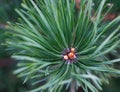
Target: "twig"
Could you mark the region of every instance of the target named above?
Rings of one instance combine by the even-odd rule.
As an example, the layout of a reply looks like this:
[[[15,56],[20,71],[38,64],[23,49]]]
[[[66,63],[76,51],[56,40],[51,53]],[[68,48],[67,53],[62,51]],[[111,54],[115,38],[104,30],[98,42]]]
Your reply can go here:
[[[68,92],[76,92],[75,85],[76,87],[76,82],[77,81],[73,80],[70,87],[70,91]]]

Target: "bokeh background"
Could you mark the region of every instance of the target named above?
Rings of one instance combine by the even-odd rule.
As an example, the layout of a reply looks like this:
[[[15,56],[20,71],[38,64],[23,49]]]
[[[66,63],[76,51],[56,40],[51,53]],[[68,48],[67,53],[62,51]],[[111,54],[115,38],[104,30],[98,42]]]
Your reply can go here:
[[[0,0],[0,92],[27,92],[31,87],[30,82],[28,83],[23,84],[23,79],[21,78],[17,78],[16,75],[13,74],[14,69],[15,70],[17,62],[11,59],[10,57],[11,53],[7,50],[7,48],[4,44],[6,40],[9,37],[6,34],[6,33],[8,30],[7,28],[6,30],[7,22],[9,21],[15,23],[17,20],[19,16],[18,15],[14,10],[16,9],[14,8],[20,8],[20,7],[22,0]],[[106,5],[110,6],[113,5],[113,7],[110,13],[105,17],[104,21],[111,21],[116,17],[120,15],[120,0],[107,0]],[[100,92],[120,92],[120,78],[112,77],[110,77],[110,84],[108,85],[104,84],[103,87],[103,91]],[[120,57],[120,46],[119,46],[115,53],[110,53],[109,56],[112,59],[119,57]],[[99,3],[100,0],[94,0],[94,7],[97,7]],[[114,65],[114,66],[120,69],[120,64],[118,63]],[[78,92],[82,92],[81,90]]]

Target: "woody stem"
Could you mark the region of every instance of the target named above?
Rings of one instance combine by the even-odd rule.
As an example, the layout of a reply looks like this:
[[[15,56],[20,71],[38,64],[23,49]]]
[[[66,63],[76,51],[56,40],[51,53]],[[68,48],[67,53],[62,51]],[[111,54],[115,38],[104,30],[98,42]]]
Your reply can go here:
[[[73,80],[70,87],[70,91],[68,92],[75,92],[76,90],[75,91],[76,82],[77,81]]]

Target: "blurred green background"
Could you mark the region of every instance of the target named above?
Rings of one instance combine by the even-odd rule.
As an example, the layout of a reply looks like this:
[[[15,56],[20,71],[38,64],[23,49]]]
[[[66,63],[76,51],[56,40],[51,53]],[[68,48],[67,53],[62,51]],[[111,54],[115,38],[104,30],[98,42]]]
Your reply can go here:
[[[7,24],[6,22],[8,21],[15,22],[17,20],[18,16],[16,12],[14,10],[15,8],[19,8],[20,6],[21,0],[0,0],[0,92],[26,92],[28,90],[29,86],[28,84],[23,84],[22,81],[23,81],[22,79],[18,79],[16,76],[16,75],[13,74],[13,70],[15,69],[15,64],[17,63],[10,58],[10,53],[6,50],[6,46],[2,43],[5,43],[5,41],[8,37],[5,34],[6,31],[9,31],[5,28]]]
[[[13,22],[17,21],[18,16],[16,12],[14,10],[15,8],[19,8],[22,1],[23,0],[0,0],[0,92],[25,92],[31,88],[29,84],[29,83],[24,84],[22,83],[23,79],[20,79],[16,77],[17,76],[13,74],[13,70],[15,69],[16,62],[10,58],[10,53],[5,49],[7,49],[5,45],[2,43],[5,43],[5,39],[9,38],[5,35],[6,30],[7,31],[9,30],[5,29],[5,28],[7,24],[6,22],[9,21]],[[120,92],[120,78],[111,78],[110,81],[110,85],[103,85],[103,89],[104,88],[102,92]],[[111,9],[111,13],[107,16],[106,15],[107,20],[111,20],[120,14],[120,0],[107,0],[107,4],[112,4],[114,5],[112,11]],[[117,53],[119,53],[119,54],[113,53],[111,55],[110,53],[110,58],[113,58],[120,57],[116,55],[120,55],[120,53],[119,52],[119,50],[117,50]],[[96,6],[97,8],[97,6],[101,0],[95,0],[94,1],[96,4],[95,8]],[[117,64],[118,69],[120,66],[120,64]],[[80,91],[78,92],[83,92],[81,91]]]

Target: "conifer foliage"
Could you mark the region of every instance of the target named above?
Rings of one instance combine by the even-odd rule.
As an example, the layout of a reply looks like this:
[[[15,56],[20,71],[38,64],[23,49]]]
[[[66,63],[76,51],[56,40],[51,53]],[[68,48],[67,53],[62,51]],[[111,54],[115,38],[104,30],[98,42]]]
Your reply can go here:
[[[24,0],[22,4],[22,9],[16,9],[17,13],[20,15],[19,22],[15,24],[10,23],[9,25],[11,37],[7,42],[9,48],[13,53],[12,58],[18,60],[18,69],[14,72],[20,77],[24,77],[26,81],[32,80],[33,85],[40,84],[38,88],[33,89],[31,92],[62,92],[61,89],[68,90],[71,84],[75,82],[75,90],[77,91],[78,87],[82,87],[85,92],[88,92],[89,89],[93,92],[98,92],[98,90],[102,90],[101,86],[103,82],[108,82],[108,77],[111,75],[115,75],[120,74],[120,71],[112,67],[112,64],[120,61],[119,59],[110,60],[107,56],[107,54],[115,49],[120,43],[120,35],[119,31],[120,29],[120,25],[116,25],[120,22],[120,16],[108,23],[103,23],[103,19],[109,10],[103,15],[102,11],[106,8],[105,3],[106,0],[102,0],[95,12],[93,5],[93,0],[81,0],[80,6],[79,8],[79,12],[76,13],[75,0]]]

